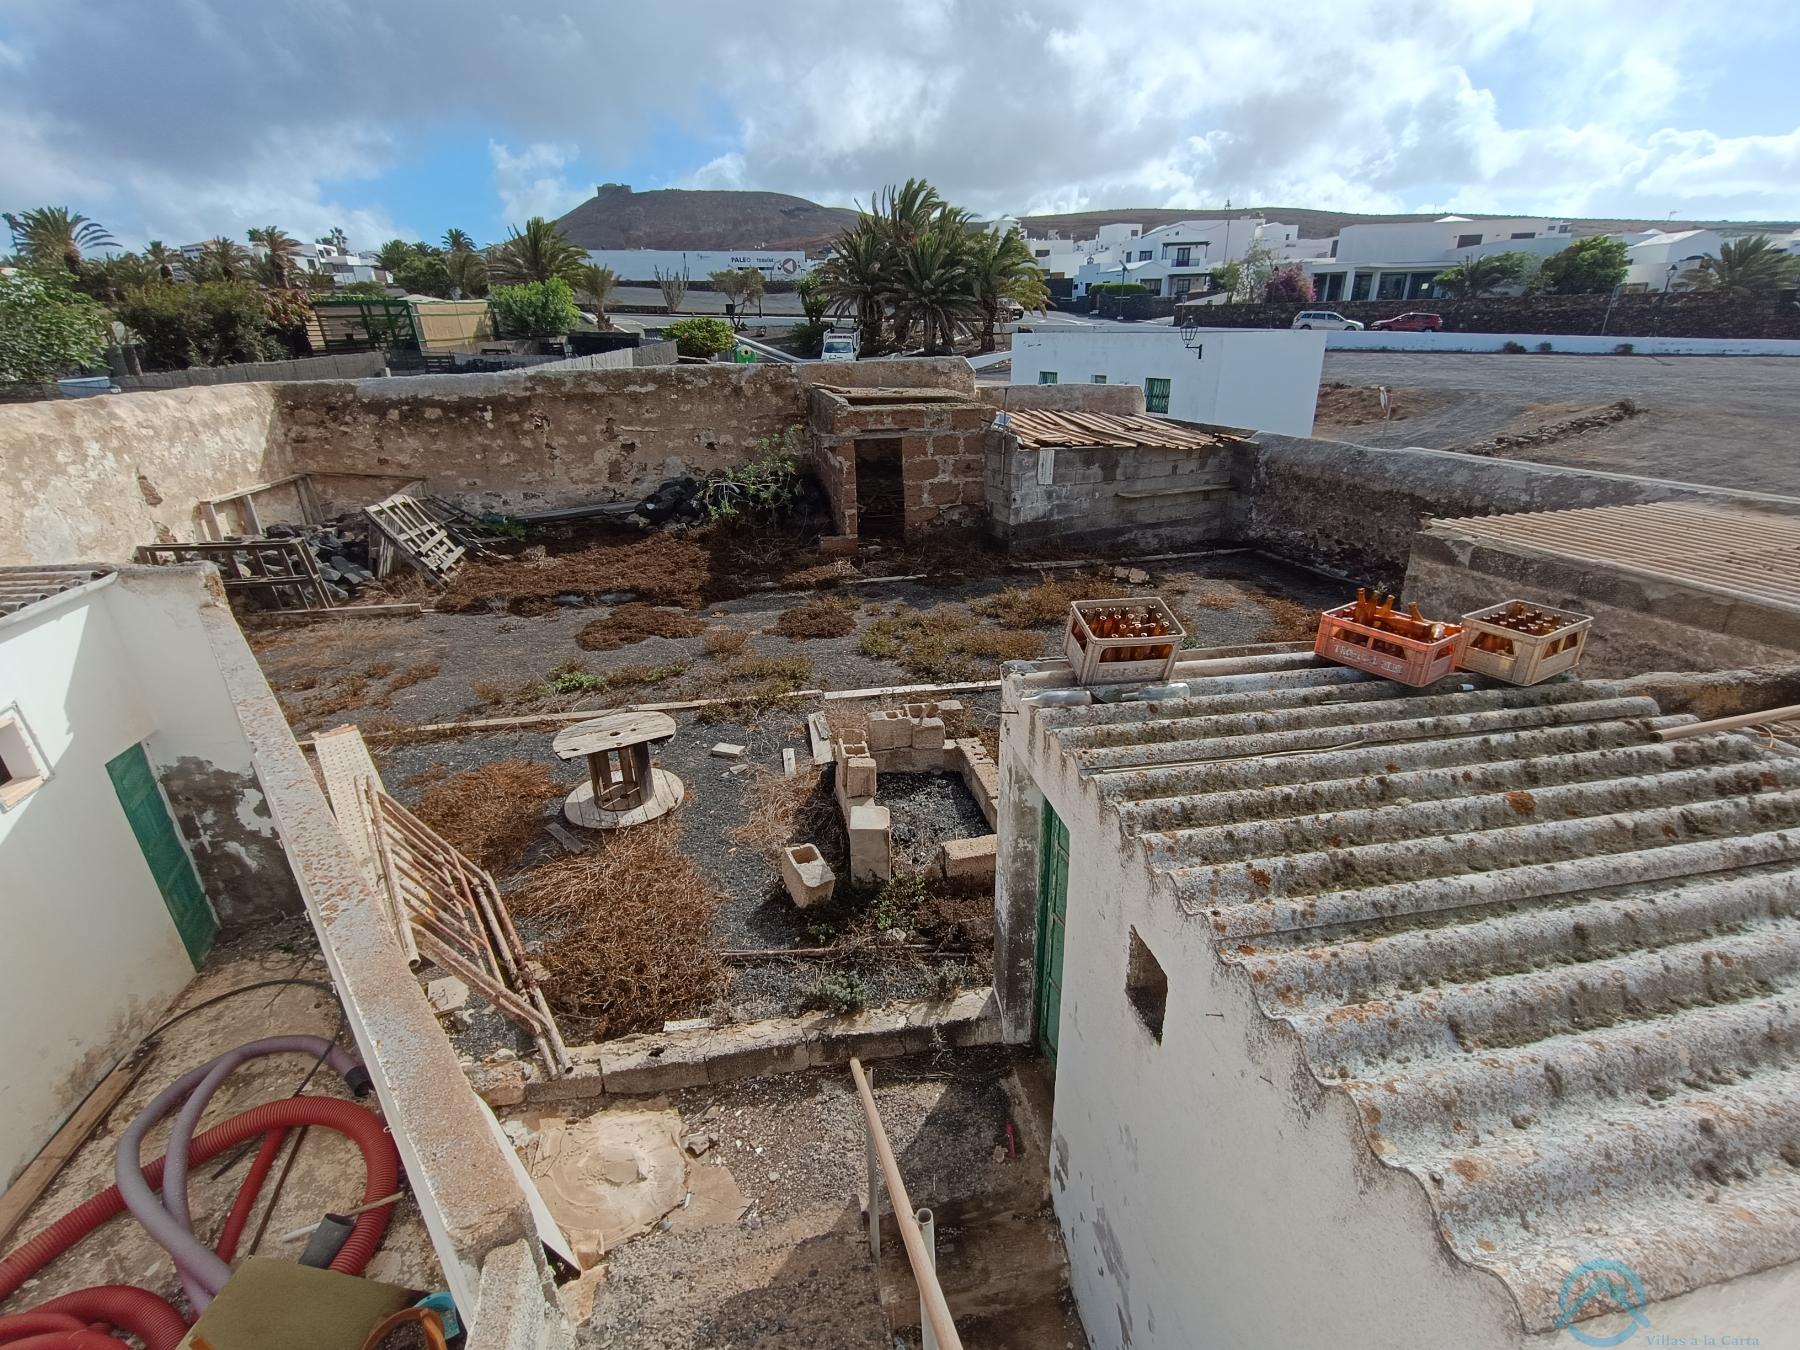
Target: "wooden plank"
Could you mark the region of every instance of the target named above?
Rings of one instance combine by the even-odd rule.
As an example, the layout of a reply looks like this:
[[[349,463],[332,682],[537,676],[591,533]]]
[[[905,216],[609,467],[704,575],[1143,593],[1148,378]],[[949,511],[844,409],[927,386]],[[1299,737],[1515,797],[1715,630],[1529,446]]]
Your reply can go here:
[[[371,618],[416,616],[426,612],[421,604],[408,602],[364,605],[354,605],[325,609],[315,608],[269,611],[265,617],[287,620],[313,620],[327,618]]]
[[[30,1210],[45,1193],[69,1160],[76,1154],[142,1072],[148,1060],[142,1044],[101,1081],[0,1198],[0,1248],[5,1246]]]
[[[600,714],[559,732],[553,740],[552,751],[561,759],[565,760],[641,744],[658,742],[672,738],[678,730],[673,718],[662,712],[628,710]]]

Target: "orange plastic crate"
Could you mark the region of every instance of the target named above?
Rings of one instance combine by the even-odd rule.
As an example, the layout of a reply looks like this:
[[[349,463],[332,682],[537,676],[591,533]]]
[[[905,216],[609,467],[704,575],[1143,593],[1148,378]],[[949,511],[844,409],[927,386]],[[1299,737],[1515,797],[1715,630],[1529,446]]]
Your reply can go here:
[[[1462,625],[1446,624],[1446,637],[1435,641],[1420,641],[1357,623],[1351,617],[1355,605],[1347,604],[1322,613],[1315,642],[1315,654],[1324,659],[1349,666],[1410,686],[1424,687],[1453,672],[1468,637]]]

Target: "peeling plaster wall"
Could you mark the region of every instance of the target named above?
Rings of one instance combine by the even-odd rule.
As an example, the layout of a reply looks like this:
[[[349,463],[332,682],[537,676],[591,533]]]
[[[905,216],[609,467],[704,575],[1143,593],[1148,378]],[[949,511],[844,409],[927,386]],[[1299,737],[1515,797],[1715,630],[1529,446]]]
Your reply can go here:
[[[298,471],[319,474],[391,475],[396,482],[423,478],[428,491],[455,499],[472,508],[523,512],[641,496],[668,478],[717,470],[744,462],[759,440],[804,425],[803,387],[795,366],[715,364],[541,374],[532,372],[281,385],[277,440]]]
[[[1433,1216],[1416,1182],[1375,1162],[1347,1096],[1325,1093],[1308,1074],[1294,1039],[1263,1017],[1247,987],[1218,966],[1204,919],[1186,919],[1173,897],[1155,891],[1135,847],[1123,847],[1118,826],[1026,712],[1002,748],[1002,774],[1010,791],[1026,775],[1057,811],[1070,832],[1067,920],[1051,1165],[1052,1189],[1082,1319],[1094,1350],[1235,1350],[1239,1347],[1329,1345],[1354,1350],[1407,1346],[1495,1347],[1524,1344],[1521,1321],[1500,1282],[1455,1263],[1436,1242]],[[1125,995],[1128,931],[1134,927],[1169,977],[1163,1041],[1156,1042]],[[1030,822],[1002,817],[1002,865],[1014,885],[1036,869],[1023,861]],[[1033,947],[1019,928],[1031,913],[1015,896],[1012,931],[997,958],[996,987],[1019,984],[1008,968]],[[1020,1010],[1006,1008],[1009,1031]]]
[[[106,762],[157,733],[155,716],[130,674],[143,654],[133,650],[115,624],[106,600],[113,584],[105,580],[27,610],[0,625],[0,692],[17,706],[53,776],[0,819],[0,1023],[0,1183],[11,1182],[92,1088],[149,1029],[192,976],[192,967],[107,773]]]
[[[164,538],[196,539],[196,502],[290,474],[284,450],[270,438],[279,385],[256,384],[41,402],[0,406],[0,564],[130,560],[134,547]]]

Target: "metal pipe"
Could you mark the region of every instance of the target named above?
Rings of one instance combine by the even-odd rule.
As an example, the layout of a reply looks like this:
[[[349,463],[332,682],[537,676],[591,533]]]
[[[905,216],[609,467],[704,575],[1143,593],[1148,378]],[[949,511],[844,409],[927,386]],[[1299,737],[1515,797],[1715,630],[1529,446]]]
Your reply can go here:
[[[962,1343],[950,1314],[929,1253],[884,1129],[870,1088],[859,1059],[850,1059],[850,1070],[861,1100],[870,1134],[875,1146],[882,1175],[920,1295],[922,1327],[935,1337],[938,1350],[962,1350]]]
[[[865,1142],[867,1193],[868,1197],[867,1210],[870,1255],[879,1281],[881,1252],[879,1163],[874,1141],[875,1133],[873,1126],[865,1121]],[[872,1088],[874,1074],[873,1070],[867,1072],[867,1078]]]
[[[1764,711],[1662,728],[1654,733],[1663,741],[1698,735],[1735,730],[1767,723],[1779,723],[1800,718],[1800,705],[1790,705]]]
[[[926,1206],[917,1211],[915,1218],[922,1230],[926,1252],[930,1263],[935,1284],[935,1220],[933,1211]],[[920,1316],[922,1343],[922,1350],[939,1350],[937,1339],[925,1314],[925,1300],[921,1292],[920,1303]]]

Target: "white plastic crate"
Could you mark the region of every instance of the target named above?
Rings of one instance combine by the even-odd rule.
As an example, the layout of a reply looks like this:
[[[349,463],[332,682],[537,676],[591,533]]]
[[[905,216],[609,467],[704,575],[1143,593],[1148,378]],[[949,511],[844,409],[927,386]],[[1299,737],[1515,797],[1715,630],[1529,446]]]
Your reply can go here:
[[[1145,683],[1166,681],[1172,672],[1186,633],[1170,608],[1158,597],[1130,597],[1121,599],[1072,602],[1070,620],[1065,633],[1065,652],[1078,684]],[[1141,627],[1162,627],[1162,633],[1102,636],[1095,630],[1134,623]]]
[[[1581,658],[1593,619],[1589,616],[1516,599],[1465,614],[1462,622],[1470,634],[1458,661],[1459,668],[1517,685],[1530,685],[1576,668]],[[1525,633],[1494,621],[1502,616],[1525,613],[1541,614],[1557,625],[1544,634]]]

